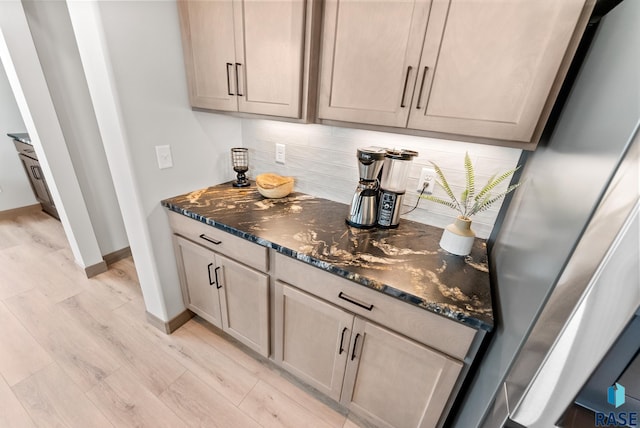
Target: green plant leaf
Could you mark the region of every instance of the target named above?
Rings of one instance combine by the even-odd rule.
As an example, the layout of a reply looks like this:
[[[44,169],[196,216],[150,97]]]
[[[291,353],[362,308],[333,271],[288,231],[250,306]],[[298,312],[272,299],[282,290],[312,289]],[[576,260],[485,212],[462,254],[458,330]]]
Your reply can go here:
[[[469,205],[475,194],[475,175],[473,165],[470,157],[467,151],[465,154],[464,163],[466,179],[466,187],[463,198],[462,203],[464,207],[465,213],[468,209]]]
[[[458,211],[462,214],[462,210],[459,203],[449,185],[442,171],[438,165],[431,161],[432,166],[433,165],[437,175],[440,180],[435,182],[442,187],[451,200],[453,206],[452,208]]]
[[[466,187],[462,192],[459,201],[455,196],[440,167],[432,161],[430,162],[433,166],[438,177],[437,184],[443,188],[450,200],[445,199],[431,195],[424,195],[420,197],[448,207],[457,211],[464,217],[470,217],[478,213],[486,210],[494,203],[501,199],[509,193],[519,187],[520,183],[509,186],[506,190],[496,196],[492,195],[491,191],[504,181],[513,175],[521,166],[509,170],[498,176],[495,174],[489,178],[485,186],[476,195],[475,182],[475,173],[468,151],[465,155],[464,165],[466,178]]]
[[[461,194],[461,198],[460,200],[462,208],[461,213],[464,217],[465,216],[468,209],[468,199],[469,201],[468,194],[468,189],[465,189]]]
[[[514,190],[519,187],[521,183],[517,183],[508,187],[505,191],[501,193],[496,196],[492,197],[488,195],[480,202],[475,204],[469,214],[471,216],[484,211],[488,209],[492,205],[496,202],[501,199]]]
[[[423,195],[419,197],[442,205],[446,206],[455,210],[457,210],[457,206],[452,202],[432,195]]]
[[[475,201],[477,201],[484,197],[487,194],[502,182],[508,178],[518,170],[521,167],[519,166],[515,168],[507,171],[498,177],[494,179],[495,175],[489,178],[487,183],[475,197]]]

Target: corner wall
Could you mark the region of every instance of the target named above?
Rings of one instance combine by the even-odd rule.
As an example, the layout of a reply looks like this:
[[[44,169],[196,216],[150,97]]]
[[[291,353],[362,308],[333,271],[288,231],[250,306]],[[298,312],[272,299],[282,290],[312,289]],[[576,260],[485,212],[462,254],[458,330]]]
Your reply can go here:
[[[116,2],[82,1],[67,4],[110,169],[139,277],[147,311],[166,322],[184,311],[167,215],[159,203],[163,199],[227,180],[232,177],[229,155],[230,148],[241,144],[241,123],[238,119],[191,111],[188,99],[176,3],[163,1]],[[170,145],[174,167],[159,170],[154,150],[156,145]]]
[[[75,260],[77,264],[93,273],[105,267],[95,235],[59,123],[30,31],[23,6],[20,0],[5,0],[0,3],[0,56],[17,104],[39,160],[42,171],[47,182]],[[46,139],[46,144],[42,144],[42,139]]]
[[[23,4],[33,39],[64,138],[98,243],[102,256],[125,248],[129,245],[99,132],[85,79],[66,4],[60,1],[44,1],[24,0]]]

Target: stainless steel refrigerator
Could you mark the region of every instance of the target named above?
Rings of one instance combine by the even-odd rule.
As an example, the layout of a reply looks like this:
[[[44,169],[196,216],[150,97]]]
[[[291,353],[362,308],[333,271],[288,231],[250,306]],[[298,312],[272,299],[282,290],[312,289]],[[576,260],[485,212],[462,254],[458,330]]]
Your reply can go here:
[[[523,184],[514,195],[489,243],[496,323],[496,328],[463,398],[459,402],[450,425],[461,428],[514,426],[551,427],[556,424],[640,306],[640,296],[638,202],[639,198],[640,50],[640,0],[625,0],[602,17],[553,128],[535,152],[528,155],[520,179]]]

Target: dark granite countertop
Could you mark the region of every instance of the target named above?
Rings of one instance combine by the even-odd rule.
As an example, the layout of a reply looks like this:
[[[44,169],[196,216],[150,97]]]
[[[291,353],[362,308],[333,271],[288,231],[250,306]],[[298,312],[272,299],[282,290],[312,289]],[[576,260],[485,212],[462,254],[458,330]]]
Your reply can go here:
[[[32,145],[30,138],[28,133],[9,133],[6,135],[16,140],[26,144]]]
[[[438,244],[443,229],[403,219],[396,230],[372,229],[365,230],[349,227],[345,222],[348,205],[296,192],[283,199],[264,199],[253,186],[241,190],[226,183],[163,200],[161,204],[171,210],[279,252],[430,311],[447,317],[477,329],[492,331],[493,317],[485,241],[477,239],[470,255],[466,257],[452,255],[441,249]]]

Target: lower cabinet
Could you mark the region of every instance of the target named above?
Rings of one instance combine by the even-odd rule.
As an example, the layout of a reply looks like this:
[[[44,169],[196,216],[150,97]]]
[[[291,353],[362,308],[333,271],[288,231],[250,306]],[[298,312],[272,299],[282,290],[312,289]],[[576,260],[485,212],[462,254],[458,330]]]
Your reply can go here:
[[[174,243],[185,305],[191,310],[246,345],[264,356],[269,356],[269,276],[174,234]]]
[[[274,357],[281,366],[312,386],[380,426],[387,427],[433,427],[437,425],[463,366],[461,362],[375,324],[370,321],[284,283],[276,281],[276,345]]]
[[[59,216],[45,179],[34,149],[31,145],[14,139],[14,145],[18,152],[19,157],[24,168],[36,198],[41,205],[43,210],[59,220]]]
[[[169,213],[184,302],[186,307],[250,348],[271,359],[282,368],[377,427],[410,428],[428,428],[441,426],[462,378],[468,369],[461,360],[474,357],[473,342],[480,337],[475,329],[415,307],[304,263],[229,234],[179,214]]]
[[[277,281],[276,286],[276,328],[282,332],[282,343],[276,343],[275,358],[281,366],[307,383],[337,401],[340,400],[345,369],[348,359],[349,345],[353,328],[354,315],[313,296]]]
[[[356,316],[354,323],[352,344],[343,387],[341,402],[358,413],[367,416],[380,426],[393,427],[436,427],[463,365],[460,361],[452,359],[429,348]]]

